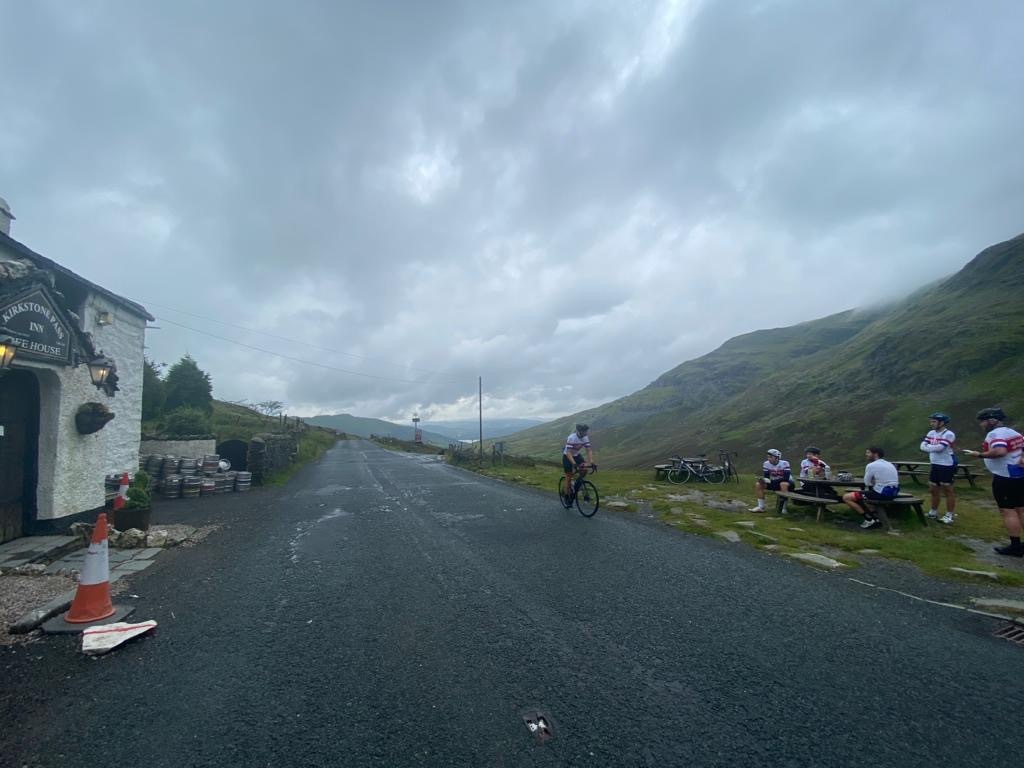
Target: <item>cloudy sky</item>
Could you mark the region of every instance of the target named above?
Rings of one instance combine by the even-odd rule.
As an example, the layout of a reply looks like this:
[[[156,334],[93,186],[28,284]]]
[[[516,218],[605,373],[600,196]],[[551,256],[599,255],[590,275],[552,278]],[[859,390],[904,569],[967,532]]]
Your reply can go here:
[[[12,236],[96,282],[144,303],[160,319],[146,337],[150,358],[171,363],[187,351],[212,375],[218,398],[285,401],[293,414],[332,412],[404,419],[415,410],[432,419],[475,416],[478,375],[483,375],[487,415],[555,417],[624,395],[740,332],[785,325],[896,296],[958,269],[983,246],[1024,232],[1024,45],[1024,3],[953,0],[653,0],[510,2],[359,2],[0,0],[0,191],[16,214]]]

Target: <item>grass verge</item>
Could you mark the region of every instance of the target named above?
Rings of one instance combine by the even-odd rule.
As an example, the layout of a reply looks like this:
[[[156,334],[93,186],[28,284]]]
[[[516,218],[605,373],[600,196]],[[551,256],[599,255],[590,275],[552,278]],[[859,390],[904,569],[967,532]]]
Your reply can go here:
[[[337,442],[338,437],[331,432],[314,429],[299,433],[297,451],[295,461],[286,468],[269,476],[263,484],[278,486],[285,484],[301,467],[318,459]]]
[[[949,526],[933,523],[923,527],[911,510],[891,515],[896,534],[877,530],[863,531],[858,527],[862,519],[850,510],[833,505],[817,523],[814,507],[790,505],[787,516],[773,515],[774,499],[768,499],[768,514],[748,513],[745,508],[753,505],[752,477],[741,477],[740,482],[716,486],[701,483],[676,485],[654,480],[649,470],[604,469],[590,477],[601,493],[602,502],[625,501],[631,511],[647,505],[666,523],[693,534],[710,535],[733,530],[746,544],[778,553],[819,552],[854,568],[866,557],[883,557],[914,564],[924,572],[938,578],[1010,586],[1024,586],[1024,571],[980,560],[967,540],[997,543],[1006,541],[1001,519],[986,488],[957,487],[958,503],[956,524]],[[559,463],[515,457],[502,465],[478,465],[475,459],[452,462],[495,479],[550,491],[553,505],[561,469]],[[999,574],[997,582],[952,571],[954,567]],[[925,499],[927,509],[927,487],[910,485],[903,489]],[[753,522],[755,527],[740,526],[740,522]]]

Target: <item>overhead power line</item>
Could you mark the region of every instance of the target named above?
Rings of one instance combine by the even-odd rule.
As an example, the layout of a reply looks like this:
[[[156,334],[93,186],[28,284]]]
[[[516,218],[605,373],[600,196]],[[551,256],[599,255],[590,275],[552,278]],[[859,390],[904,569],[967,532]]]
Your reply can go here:
[[[395,378],[364,373],[294,357],[243,342],[189,326],[161,316],[159,320],[203,335],[276,357],[298,363],[317,367],[323,369],[371,379],[410,384],[424,384],[430,380],[424,379],[416,380]]]
[[[436,371],[357,354],[318,345],[310,342],[283,336],[179,309],[157,302],[137,300],[140,304],[158,307],[184,315],[257,334],[271,338],[357,359],[428,374],[445,378],[455,381],[462,381],[462,379]],[[162,317],[161,320],[208,335],[213,335],[201,330],[188,327]]]

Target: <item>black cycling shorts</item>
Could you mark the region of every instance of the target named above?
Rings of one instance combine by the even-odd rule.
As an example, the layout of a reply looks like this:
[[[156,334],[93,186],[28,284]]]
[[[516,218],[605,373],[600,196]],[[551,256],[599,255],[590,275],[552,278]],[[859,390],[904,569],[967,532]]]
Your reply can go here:
[[[934,464],[930,468],[929,482],[934,485],[953,485],[957,469],[957,465],[952,465],[946,466]]]
[[[563,453],[563,467],[566,472],[575,472],[577,469],[577,465],[573,461],[567,454]]]
[[[1012,509],[1024,507],[1024,478],[1011,478],[998,475],[994,475],[992,484],[993,496],[999,509]]]

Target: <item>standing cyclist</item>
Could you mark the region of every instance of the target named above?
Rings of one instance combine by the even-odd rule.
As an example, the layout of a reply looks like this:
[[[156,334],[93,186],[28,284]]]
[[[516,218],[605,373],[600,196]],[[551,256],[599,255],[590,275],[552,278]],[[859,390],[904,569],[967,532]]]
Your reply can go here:
[[[956,436],[949,428],[949,416],[943,413],[934,413],[928,417],[932,428],[921,442],[921,450],[927,453],[932,465],[928,480],[932,497],[932,507],[927,516],[949,526],[956,518],[956,493],[953,489],[953,479],[956,475],[956,457],[953,453],[953,444],[956,440]],[[946,495],[946,514],[939,518],[940,495]]]
[[[566,439],[563,454],[563,464],[568,488],[572,489],[573,476],[583,463],[580,456],[581,452],[585,450],[587,455],[587,462],[593,464],[593,455],[589,435],[589,425],[579,422],[575,427],[575,431],[569,434]]]
[[[993,477],[992,490],[1010,540],[1009,546],[993,548],[997,554],[1024,558],[1024,546],[1021,542],[1022,528],[1024,524],[1024,467],[1021,462],[1024,439],[1020,432],[1003,425],[1006,416],[1002,408],[985,408],[977,414],[978,425],[987,433],[981,451],[965,450],[965,454],[981,457]]]

